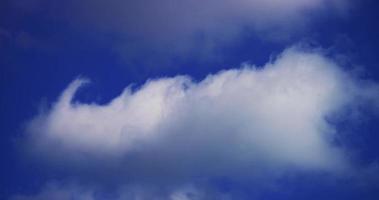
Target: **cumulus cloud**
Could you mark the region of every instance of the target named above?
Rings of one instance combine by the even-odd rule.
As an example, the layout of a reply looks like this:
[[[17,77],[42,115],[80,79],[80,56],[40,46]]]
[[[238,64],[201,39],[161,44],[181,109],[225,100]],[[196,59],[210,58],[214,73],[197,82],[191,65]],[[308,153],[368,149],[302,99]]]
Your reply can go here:
[[[89,81],[81,78],[75,80],[66,88],[51,109],[36,116],[29,124],[27,130],[27,142],[30,150],[38,155],[43,155],[51,161],[58,160],[72,167],[85,166],[97,161],[95,168],[111,165],[117,165],[125,176],[147,177],[162,176],[178,177],[231,175],[236,176],[256,175],[259,170],[275,169],[275,173],[288,168],[335,172],[347,170],[349,163],[343,147],[334,145],[338,134],[334,126],[327,119],[346,109],[378,97],[377,85],[360,81],[341,69],[336,63],[317,52],[308,52],[293,48],[285,51],[275,60],[262,67],[246,65],[239,69],[226,70],[209,76],[199,82],[194,82],[187,76],[153,79],[136,89],[129,86],[118,96],[105,105],[93,103],[87,104],[72,100],[78,89]]]

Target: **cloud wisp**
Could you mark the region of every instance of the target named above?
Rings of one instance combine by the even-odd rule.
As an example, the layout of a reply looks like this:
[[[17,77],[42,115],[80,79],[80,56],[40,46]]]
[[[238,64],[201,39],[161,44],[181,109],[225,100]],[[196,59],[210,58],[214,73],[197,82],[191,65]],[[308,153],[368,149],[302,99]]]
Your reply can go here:
[[[335,12],[345,12],[349,7],[350,1],[346,0],[333,0],[329,1],[319,0],[289,0],[285,1],[275,0],[213,0],[199,1],[183,0],[177,1],[165,0],[158,2],[150,0],[136,1],[126,1],[112,0],[107,2],[95,0],[91,1],[72,2],[69,7],[74,8],[70,13],[74,13],[78,20],[94,25],[105,30],[118,30],[115,32],[122,32],[132,37],[142,37],[146,39],[150,39],[162,41],[176,39],[175,43],[193,37],[195,33],[212,33],[212,35],[223,33],[232,33],[236,29],[251,27],[257,30],[263,30],[269,28],[276,27],[282,29],[287,29],[290,27],[300,27],[304,25],[312,12],[321,12],[331,10]]]
[[[197,59],[218,57],[217,52],[239,39],[254,35],[267,41],[284,41],[297,34],[301,35],[312,23],[314,16],[332,15],[336,17],[346,14],[352,6],[352,0],[285,0],[205,0],[201,1],[185,0],[163,0],[159,1],[150,0],[128,1],[114,0],[104,1],[100,0],[64,1],[48,1],[44,0],[24,1],[18,0],[10,3],[9,11],[13,9],[16,16],[24,17],[37,13],[43,13],[49,18],[58,19],[66,24],[70,24],[75,30],[89,30],[95,33],[101,33],[112,41],[112,48],[128,61],[145,61],[147,56],[152,59],[165,60],[173,57],[185,58],[196,55]]]
[[[170,0],[154,1],[149,0],[137,1],[126,1],[112,0],[107,2],[95,0],[96,1],[75,1],[69,5],[69,17],[74,13],[75,19],[67,17],[74,24],[83,25],[114,34],[118,39],[118,45],[114,48],[129,59],[140,59],[141,52],[149,52],[150,58],[157,54],[161,57],[174,56],[184,57],[195,54],[199,57],[212,57],[216,49],[226,47],[232,42],[249,34],[255,34],[266,40],[281,41],[289,39],[295,34],[303,31],[311,24],[312,16],[320,16],[333,13],[337,16],[344,15],[350,7],[351,1],[347,0],[289,0],[285,1],[277,0],[214,0],[198,1],[186,0],[174,1]]]
[[[143,200],[228,200],[233,199],[227,194],[221,193],[212,191],[212,192],[204,188],[200,189],[191,185],[187,185],[168,189],[169,188],[155,188],[137,185],[120,187],[120,188],[115,195],[106,195],[105,192],[100,192],[93,188],[85,187],[75,184],[68,184],[48,183],[38,194],[32,195],[15,195],[10,198],[10,200],[49,200],[53,199],[66,200],[70,200],[74,199],[79,200],[99,200],[103,199],[126,200],[136,199]]]

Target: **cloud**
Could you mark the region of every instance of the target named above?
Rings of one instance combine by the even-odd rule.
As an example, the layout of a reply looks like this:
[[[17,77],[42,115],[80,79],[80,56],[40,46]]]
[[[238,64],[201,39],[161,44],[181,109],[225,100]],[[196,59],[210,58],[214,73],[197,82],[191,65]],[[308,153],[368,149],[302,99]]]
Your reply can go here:
[[[52,182],[44,186],[41,191],[33,194],[25,195],[15,195],[10,198],[10,200],[52,200],[50,199],[59,200],[100,200],[104,199],[125,200],[137,199],[140,200],[207,200],[229,200],[229,195],[216,192],[211,193],[204,188],[200,189],[191,185],[179,186],[181,187],[167,188],[161,187],[155,188],[137,185],[130,185],[121,187],[115,193],[109,196],[109,192],[103,191],[96,191],[96,189],[92,187],[85,187],[75,184],[60,184]]]
[[[176,1],[168,0],[155,1],[151,0],[128,1],[118,0],[104,1],[100,0],[64,1],[54,1],[38,0],[30,1],[18,0],[11,3],[14,12],[26,17],[32,13],[42,13],[49,19],[53,18],[72,26],[76,30],[85,30],[96,33],[104,33],[104,37],[96,38],[102,41],[106,38],[112,41],[114,50],[125,57],[127,61],[146,61],[146,56],[153,60],[173,57],[178,58],[196,56],[199,60],[203,57],[210,58],[219,56],[216,52],[226,46],[246,36],[257,35],[261,38],[277,41],[283,41],[295,34],[300,34],[308,27],[315,16],[338,16],[345,15],[352,6],[350,0],[259,0],[207,0],[203,1],[183,0]]]
[[[182,39],[189,37],[195,33],[203,33],[212,32],[215,34],[234,32],[233,29],[238,29],[251,26],[257,29],[265,29],[272,26],[283,26],[292,27],[301,26],[301,22],[312,12],[318,12],[329,9],[342,12],[347,9],[349,5],[349,1],[343,0],[334,0],[330,1],[318,0],[289,0],[285,1],[275,0],[237,0],[233,1],[225,0],[218,0],[196,1],[185,0],[177,1],[165,0],[158,2],[150,0],[136,1],[126,1],[112,0],[107,2],[95,0],[96,1],[89,1],[73,2],[71,6],[76,9],[72,11],[78,19],[105,29],[117,29],[122,32],[126,33],[130,36],[142,36],[146,38],[153,38],[159,40],[171,40],[178,37]]]
[[[50,183],[45,186],[40,192],[36,194],[26,195],[15,195],[10,198],[12,200],[49,200],[53,199],[58,200],[69,200],[73,199],[82,200],[95,200],[95,195],[94,191],[87,189],[82,188],[81,186],[75,185],[63,185],[55,183]]]
[[[99,0],[91,1],[86,1],[74,1],[68,8],[68,20],[74,24],[93,28],[113,34],[118,40],[115,49],[129,59],[141,60],[140,55],[148,53],[149,57],[185,56],[194,55],[200,57],[214,55],[217,49],[227,46],[232,42],[247,35],[256,34],[265,39],[282,41],[290,38],[293,34],[302,32],[312,21],[312,15],[321,16],[331,12],[338,16],[346,13],[350,6],[350,0],[288,0],[284,1],[278,0],[215,0],[198,1],[186,0],[174,1],[170,0],[154,1],[150,0],[134,1],[127,1],[113,0],[104,2]]]
[[[28,150],[34,154],[44,157],[50,162],[59,162],[72,168],[91,168],[99,170],[98,175],[110,168],[122,170],[114,176],[136,177],[150,179],[167,176],[166,180],[197,176],[224,176],[243,177],[256,176],[263,171],[270,171],[271,175],[290,169],[341,172],[351,167],[344,147],[335,145],[339,134],[334,125],[328,119],[344,110],[376,100],[378,96],[377,84],[360,81],[341,69],[336,63],[316,51],[304,51],[297,48],[289,48],[274,60],[261,67],[248,65],[210,75],[200,82],[193,82],[187,75],[149,80],[139,88],[128,87],[118,96],[105,105],[93,103],[88,104],[72,101],[78,89],[89,81],[81,78],[75,80],[66,88],[51,109],[36,116],[28,125],[26,139]]]
[[[264,190],[280,177],[303,172],[326,174],[338,177],[365,179],[351,156],[351,150],[339,141],[342,134],[332,119],[346,119],[361,108],[376,105],[379,98],[377,83],[364,80],[346,71],[320,50],[311,50],[298,47],[291,47],[263,66],[257,66],[246,64],[239,68],[221,71],[215,74],[210,74],[203,80],[196,82],[188,76],[180,76],[152,79],[137,88],[129,86],[116,97],[106,104],[84,103],[74,99],[78,89],[91,82],[84,78],[78,78],[71,82],[51,107],[37,115],[28,123],[23,141],[27,152],[35,159],[48,163],[50,170],[61,170],[78,181],[77,186],[48,187],[38,194],[29,196],[19,195],[14,199],[51,199],[52,195],[81,197],[89,199],[103,199],[96,196],[100,188],[116,184],[118,196],[106,199],[207,199],[234,198],[240,192],[224,193],[212,185],[212,180],[221,177],[244,184],[255,185],[257,191]]]

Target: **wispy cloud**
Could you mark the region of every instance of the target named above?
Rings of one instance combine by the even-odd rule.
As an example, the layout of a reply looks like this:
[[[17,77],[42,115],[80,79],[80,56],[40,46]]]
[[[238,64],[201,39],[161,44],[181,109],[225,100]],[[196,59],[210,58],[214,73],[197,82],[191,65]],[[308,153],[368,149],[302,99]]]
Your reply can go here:
[[[314,17],[329,16],[340,16],[346,14],[351,6],[351,0],[288,0],[284,1],[278,0],[207,0],[203,1],[183,0],[176,1],[168,0],[155,1],[151,0],[130,1],[114,0],[105,1],[97,0],[67,1],[52,1],[40,0],[28,1],[18,0],[11,3],[16,15],[27,17],[35,12],[71,25],[76,30],[89,30],[93,32],[102,33],[113,42],[113,49],[129,61],[152,59],[164,60],[173,56],[181,58],[196,55],[197,59],[216,57],[215,53],[219,49],[229,45],[233,42],[246,36],[256,35],[260,38],[282,41],[302,32],[310,25]]]
[[[13,195],[10,200],[49,200],[53,199],[66,200],[97,200],[104,199],[125,200],[130,200],[134,199],[143,200],[230,200],[231,198],[225,193],[221,193],[213,191],[211,192],[204,188],[198,188],[191,185],[176,186],[171,188],[163,187],[155,187],[136,185],[131,185],[123,186],[116,190],[116,194],[112,195],[107,195],[105,191],[100,192],[92,187],[84,187],[77,184],[61,184],[53,182],[44,186],[40,192],[32,195]]]

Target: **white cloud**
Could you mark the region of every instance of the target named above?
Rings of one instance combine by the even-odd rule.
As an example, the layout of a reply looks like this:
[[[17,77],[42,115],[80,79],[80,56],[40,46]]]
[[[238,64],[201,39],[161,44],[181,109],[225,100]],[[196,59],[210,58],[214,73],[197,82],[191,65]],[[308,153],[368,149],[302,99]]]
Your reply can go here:
[[[136,177],[150,179],[156,176],[174,180],[181,177],[229,175],[235,177],[257,176],[263,170],[275,174],[288,169],[313,170],[340,172],[349,169],[349,162],[342,147],[333,144],[339,133],[325,118],[338,114],[340,110],[363,104],[362,100],[373,100],[378,97],[377,85],[360,81],[344,71],[335,63],[318,52],[307,52],[291,47],[285,51],[274,61],[267,64],[261,68],[250,66],[224,71],[211,75],[199,82],[192,82],[188,76],[180,76],[150,80],[134,91],[129,86],[118,96],[105,105],[71,102],[76,92],[86,82],[83,78],[73,81],[49,110],[37,116],[29,123],[27,140],[31,151],[38,155],[43,155],[51,161],[58,161],[72,167],[92,166],[100,169],[114,165],[121,169],[116,176]]]

